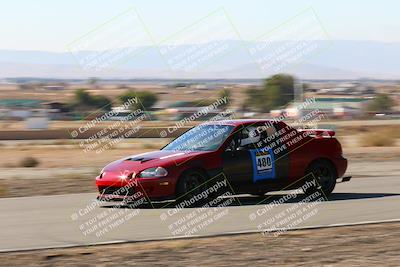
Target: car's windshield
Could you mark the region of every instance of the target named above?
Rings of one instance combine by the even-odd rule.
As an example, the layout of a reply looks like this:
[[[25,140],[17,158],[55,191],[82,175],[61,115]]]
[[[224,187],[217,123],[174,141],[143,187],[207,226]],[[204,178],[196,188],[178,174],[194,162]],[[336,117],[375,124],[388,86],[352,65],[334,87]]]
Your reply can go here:
[[[162,149],[163,150],[191,151],[213,151],[219,148],[233,130],[234,126],[214,124],[212,125],[201,125],[193,128],[177,138],[169,144]]]

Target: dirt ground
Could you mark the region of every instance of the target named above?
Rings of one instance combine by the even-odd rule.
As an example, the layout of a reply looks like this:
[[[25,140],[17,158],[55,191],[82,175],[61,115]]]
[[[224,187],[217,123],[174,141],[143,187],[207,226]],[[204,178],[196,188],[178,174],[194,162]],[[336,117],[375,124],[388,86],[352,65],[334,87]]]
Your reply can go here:
[[[23,252],[0,253],[1,266],[135,266],[324,266],[328,267],[345,266],[399,266],[400,258],[399,246],[400,234],[400,223],[386,223],[357,226],[294,231],[285,233],[278,237],[266,236],[259,234],[247,234],[231,236],[180,240],[148,242],[59,249],[51,249]]]
[[[0,143],[0,197],[15,197],[39,195],[48,195],[76,193],[96,192],[94,179],[105,165],[115,160],[128,156],[158,149],[167,143],[168,139],[148,139],[144,138],[124,141],[109,150],[99,153],[92,151],[84,152],[75,141],[65,140],[41,141],[8,141]],[[400,147],[365,147],[349,146],[344,149],[346,156],[349,160],[349,173],[356,177],[365,177],[377,172],[382,173],[395,173],[400,174],[397,163],[400,159]],[[33,168],[21,167],[20,162],[27,156],[33,157],[39,161],[39,165]]]

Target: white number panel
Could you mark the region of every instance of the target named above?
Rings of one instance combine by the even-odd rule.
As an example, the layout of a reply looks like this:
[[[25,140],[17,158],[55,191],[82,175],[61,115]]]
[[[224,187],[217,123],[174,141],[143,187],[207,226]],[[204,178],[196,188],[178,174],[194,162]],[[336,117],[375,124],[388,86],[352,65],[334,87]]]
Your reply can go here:
[[[256,155],[256,159],[257,171],[260,172],[264,171],[269,170],[272,168],[272,162],[271,155],[268,153],[257,153]]]

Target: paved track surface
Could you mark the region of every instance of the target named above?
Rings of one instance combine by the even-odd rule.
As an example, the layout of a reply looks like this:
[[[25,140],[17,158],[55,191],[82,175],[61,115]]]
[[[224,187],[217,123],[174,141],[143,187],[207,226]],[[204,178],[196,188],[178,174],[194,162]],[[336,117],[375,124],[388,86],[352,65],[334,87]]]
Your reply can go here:
[[[194,212],[204,212],[196,214],[198,218],[205,212],[192,209],[184,209],[173,215],[173,210],[166,208],[160,208],[162,203],[153,208],[149,206],[138,209],[130,209],[122,208],[112,209],[108,203],[97,207],[94,199],[97,194],[72,194],[67,195],[0,199],[0,251],[82,245],[114,241],[117,242],[167,238],[183,236],[185,232],[173,233],[180,220]],[[400,178],[395,175],[356,177],[351,182],[338,184],[329,201],[320,203],[313,207],[316,212],[309,218],[294,226],[301,227],[326,226],[336,224],[347,224],[400,219]],[[256,230],[259,224],[301,201],[302,197],[290,200],[289,203],[276,206],[267,215],[257,216],[255,220],[250,220],[251,214],[262,213],[265,203],[280,199],[284,194],[275,194],[263,204],[257,204],[265,198],[246,196],[239,196],[235,205],[215,212],[211,209],[207,210],[213,212],[213,222],[201,227],[197,224],[195,235],[209,235]],[[113,217],[114,224],[106,223],[106,218],[111,218],[119,213],[119,217]],[[103,229],[109,229],[106,233],[96,236]],[[161,221],[162,214],[166,214],[166,219]],[[98,228],[89,233],[88,229],[94,229],[96,224]],[[100,218],[103,214],[107,217]],[[119,224],[115,222],[121,219]],[[93,223],[95,217],[97,221]]]

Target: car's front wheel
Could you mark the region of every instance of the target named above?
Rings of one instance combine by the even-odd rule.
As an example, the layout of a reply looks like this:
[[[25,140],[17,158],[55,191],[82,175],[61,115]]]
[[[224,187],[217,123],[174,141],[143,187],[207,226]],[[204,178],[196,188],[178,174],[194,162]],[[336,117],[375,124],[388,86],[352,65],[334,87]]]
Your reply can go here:
[[[196,206],[200,204],[198,199],[196,196],[200,195],[204,189],[204,185],[203,184],[206,179],[205,175],[199,171],[189,171],[185,172],[179,180],[177,186],[177,202],[180,203],[186,200],[185,203],[191,203],[191,206]]]
[[[307,174],[306,181],[312,181],[315,186],[309,186],[304,190],[306,195],[310,195],[317,191],[324,193],[324,197],[328,197],[332,193],[334,189],[336,184],[337,174],[335,168],[329,161],[323,160],[318,160],[311,164],[307,170]]]

